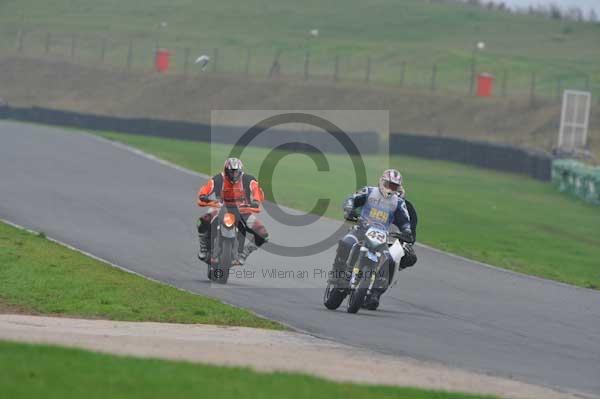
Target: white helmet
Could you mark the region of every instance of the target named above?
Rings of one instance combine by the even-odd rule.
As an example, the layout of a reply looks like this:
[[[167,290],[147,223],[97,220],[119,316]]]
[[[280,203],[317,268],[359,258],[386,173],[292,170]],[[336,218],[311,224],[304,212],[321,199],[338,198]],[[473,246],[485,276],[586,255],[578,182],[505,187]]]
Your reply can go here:
[[[402,188],[402,176],[398,170],[393,169],[389,169],[384,171],[379,181],[379,189],[381,193],[385,198],[389,198],[395,193],[399,192]]]
[[[243,174],[243,165],[242,161],[237,158],[229,158],[225,161],[224,168],[224,176],[232,183],[236,183]]]

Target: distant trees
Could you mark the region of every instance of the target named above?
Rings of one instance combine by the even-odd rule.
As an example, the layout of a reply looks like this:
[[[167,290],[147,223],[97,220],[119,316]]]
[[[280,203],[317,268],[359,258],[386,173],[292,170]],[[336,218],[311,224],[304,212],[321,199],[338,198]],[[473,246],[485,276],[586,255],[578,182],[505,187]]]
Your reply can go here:
[[[487,10],[491,10],[510,13],[514,12],[547,18],[562,21],[587,22],[598,23],[599,21],[598,15],[594,9],[590,9],[587,15],[580,7],[570,7],[567,9],[562,9],[557,5],[553,3],[546,5],[531,5],[526,8],[512,8],[503,1],[499,0],[446,0],[449,2],[457,2]]]
[[[585,20],[583,11],[580,8],[576,7],[571,7],[565,11],[565,18],[573,21],[582,22]]]

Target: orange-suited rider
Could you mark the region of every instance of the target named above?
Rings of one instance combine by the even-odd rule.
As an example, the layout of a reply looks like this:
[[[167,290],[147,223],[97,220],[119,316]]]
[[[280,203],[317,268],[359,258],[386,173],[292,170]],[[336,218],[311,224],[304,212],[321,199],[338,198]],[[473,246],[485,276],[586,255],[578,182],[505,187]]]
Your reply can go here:
[[[214,176],[198,190],[198,206],[203,207],[209,206],[216,201],[222,202],[226,205],[233,205],[237,206],[248,227],[252,230],[248,241],[244,246],[240,246],[239,253],[234,263],[241,266],[251,253],[266,242],[268,238],[268,234],[263,224],[256,218],[255,213],[260,211],[261,204],[264,200],[264,194],[257,179],[252,175],[244,173],[241,160],[234,158],[228,158],[225,162],[223,172]],[[198,221],[199,247],[198,259],[207,261],[211,242],[211,226],[219,211],[215,209],[201,216]]]

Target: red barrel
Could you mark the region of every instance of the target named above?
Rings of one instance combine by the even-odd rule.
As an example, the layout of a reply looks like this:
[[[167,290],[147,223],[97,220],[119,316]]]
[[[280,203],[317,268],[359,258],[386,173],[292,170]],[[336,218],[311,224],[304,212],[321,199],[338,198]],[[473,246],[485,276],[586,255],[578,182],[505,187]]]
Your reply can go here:
[[[165,73],[168,71],[170,63],[170,53],[167,49],[158,49],[156,50],[155,57],[155,69],[156,71],[161,73]]]
[[[477,96],[482,97],[489,97],[492,95],[494,82],[494,77],[490,74],[486,73],[478,74],[477,81]]]

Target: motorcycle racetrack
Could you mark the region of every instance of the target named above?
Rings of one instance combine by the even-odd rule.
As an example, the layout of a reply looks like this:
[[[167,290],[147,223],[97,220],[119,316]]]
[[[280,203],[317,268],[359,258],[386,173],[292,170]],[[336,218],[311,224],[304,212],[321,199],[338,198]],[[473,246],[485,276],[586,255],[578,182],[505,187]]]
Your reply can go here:
[[[225,287],[211,285],[206,278],[206,267],[196,260],[197,242],[194,223],[200,212],[195,205],[196,189],[205,180],[197,174],[164,164],[93,136],[54,128],[0,121],[0,218],[43,232],[52,237],[145,276],[191,291],[218,298],[315,335],[393,355],[401,355],[570,391],[600,395],[600,292],[575,287],[497,269],[421,246],[417,247],[418,265],[400,274],[400,281],[383,298],[379,311],[348,315],[343,306],[336,312],[326,310],[321,303],[325,280],[319,271],[329,269],[334,253],[334,247],[315,255],[301,257],[276,255],[264,249],[253,254],[244,268],[233,274]],[[277,245],[296,246],[326,237],[340,227],[340,223],[324,218],[306,227],[292,227],[278,223],[264,211],[260,216]]]

